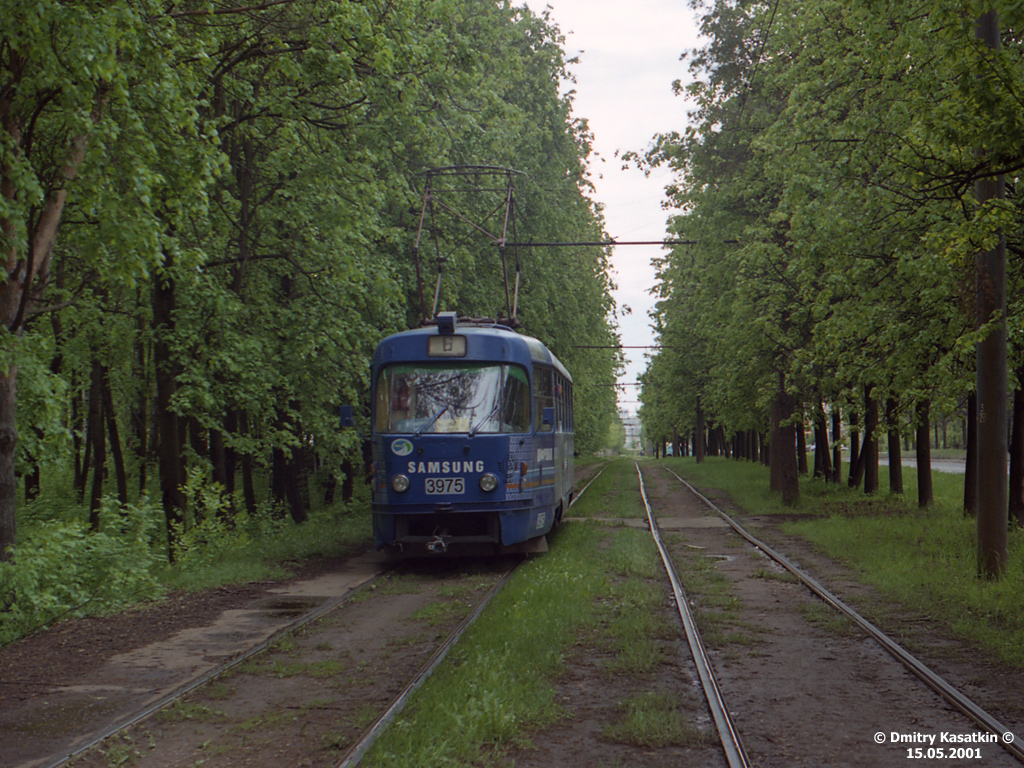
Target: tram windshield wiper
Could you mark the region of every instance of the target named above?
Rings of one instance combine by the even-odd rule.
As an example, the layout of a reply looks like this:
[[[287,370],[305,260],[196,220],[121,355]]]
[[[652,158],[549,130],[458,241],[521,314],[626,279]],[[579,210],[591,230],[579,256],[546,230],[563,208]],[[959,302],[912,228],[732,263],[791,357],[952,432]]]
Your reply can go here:
[[[501,399],[496,399],[494,404],[489,412],[469,430],[469,436],[475,436],[480,429],[497,413],[501,405]]]
[[[428,422],[413,433],[412,437],[416,438],[429,429],[448,411],[450,406],[446,405],[443,409],[434,416]]]

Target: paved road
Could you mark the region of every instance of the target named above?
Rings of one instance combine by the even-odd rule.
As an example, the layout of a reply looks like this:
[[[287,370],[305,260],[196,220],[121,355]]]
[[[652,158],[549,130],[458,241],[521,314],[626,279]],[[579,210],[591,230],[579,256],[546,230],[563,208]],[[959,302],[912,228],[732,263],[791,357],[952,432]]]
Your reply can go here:
[[[932,459],[931,466],[933,471],[958,474],[965,474],[965,460],[948,459],[938,460]],[[912,458],[903,458],[901,462],[903,466],[912,467],[916,467],[916,459]],[[888,466],[888,459],[883,458],[879,460],[879,465]]]

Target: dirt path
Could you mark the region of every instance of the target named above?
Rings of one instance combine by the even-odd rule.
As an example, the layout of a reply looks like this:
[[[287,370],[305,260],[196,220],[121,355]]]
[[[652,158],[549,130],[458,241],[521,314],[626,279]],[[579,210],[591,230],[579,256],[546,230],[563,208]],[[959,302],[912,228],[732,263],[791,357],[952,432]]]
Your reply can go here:
[[[353,590],[377,574],[382,560],[375,554],[313,564],[294,580],[220,589],[198,594],[180,594],[156,604],[113,616],[89,618],[66,622],[0,650],[0,767],[36,765],[73,752],[77,746],[143,706],[156,701],[251,646],[275,634],[306,610]]]

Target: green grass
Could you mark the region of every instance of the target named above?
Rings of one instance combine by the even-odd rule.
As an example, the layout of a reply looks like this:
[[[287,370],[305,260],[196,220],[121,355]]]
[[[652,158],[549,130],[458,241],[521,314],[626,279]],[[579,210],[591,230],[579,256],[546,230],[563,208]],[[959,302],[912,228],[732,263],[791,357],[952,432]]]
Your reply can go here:
[[[606,623],[604,629],[607,645],[612,654],[607,668],[615,673],[639,674],[653,670],[666,660],[661,640],[673,637],[678,631],[663,618],[659,608],[666,603],[667,595],[661,572],[661,562],[648,532],[634,529],[619,530],[603,554],[610,575],[618,577],[610,585],[608,597],[604,601]]]
[[[870,497],[857,490],[808,479],[801,480],[801,500],[797,508],[785,508],[778,497],[768,492],[768,469],[751,463],[715,458],[697,466],[692,459],[671,459],[664,462],[696,486],[726,489],[736,504],[753,514],[787,513],[798,517],[784,524],[783,531],[806,538],[823,552],[853,568],[864,582],[876,586],[894,605],[891,611],[927,617],[959,638],[977,644],[993,652],[1002,661],[1024,669],[1024,532],[1011,528],[1009,540],[1010,560],[1006,574],[996,582],[978,577],[976,553],[976,522],[962,514],[963,475],[933,472],[936,505],[922,510],[916,506],[917,470],[904,468],[905,496],[888,495],[888,474],[885,467],[880,468],[881,492]],[[868,609],[876,620],[884,617],[886,607],[873,606]]]
[[[438,626],[446,624],[456,618],[460,618],[468,613],[470,606],[465,603],[435,601],[418,610],[413,614],[412,618],[424,621],[430,626]]]
[[[510,748],[529,746],[532,733],[570,715],[556,697],[558,679],[569,656],[580,651],[581,637],[608,651],[615,660],[607,669],[608,673],[638,675],[665,661],[657,639],[674,635],[674,629],[663,620],[649,618],[666,602],[665,588],[657,580],[660,560],[647,532],[586,523],[566,523],[553,537],[549,553],[527,561],[451,652],[447,661],[416,695],[405,711],[371,751],[363,765],[414,768],[426,765],[466,766],[501,763],[501,755]],[[655,726],[653,714],[649,730],[673,733],[676,727]]]
[[[333,556],[369,548],[371,526],[368,505],[353,505],[350,510],[342,511],[338,508],[313,513],[305,524],[298,526],[286,520],[275,526],[256,526],[235,546],[216,548],[216,556],[204,556],[197,562],[187,560],[166,568],[160,579],[171,589],[198,590],[254,581],[283,579],[291,575],[288,565],[316,556]]]
[[[595,595],[605,582],[602,569],[583,553],[595,550],[600,531],[590,525],[563,526],[549,554],[526,562],[478,621],[470,627],[439,670],[418,693],[412,703],[367,756],[366,766],[467,765],[486,751],[523,742],[525,729],[547,725],[563,714],[555,699],[553,681],[561,669],[566,650],[581,627],[595,621]]]
[[[691,723],[696,708],[692,702],[680,702],[678,698],[661,693],[643,693],[620,705],[621,717],[617,722],[605,729],[604,734],[609,740],[644,748],[660,748],[669,746],[700,747],[708,743],[708,735]]]
[[[571,507],[569,515],[576,517],[620,518],[644,518],[646,513],[637,490],[638,484],[634,462],[628,458],[612,460],[598,478],[589,486],[581,499]]]
[[[860,491],[848,488],[845,483],[849,466],[844,462],[843,469],[844,483],[838,486],[805,477],[801,479],[799,504],[794,508],[783,505],[780,494],[771,494],[768,490],[768,469],[760,464],[717,457],[713,457],[698,465],[693,458],[670,458],[657,463],[668,467],[699,489],[703,487],[727,490],[730,497],[741,508],[760,514],[789,514],[804,512],[812,514],[827,514],[829,510],[821,508],[823,504],[838,503],[851,503],[858,504],[885,499],[901,506],[908,504],[916,505],[917,493],[917,469],[909,467],[902,467],[904,490],[903,496],[891,495],[888,468],[883,466],[879,468],[880,491],[872,497],[867,497]],[[962,504],[963,475],[950,473],[932,472],[934,497],[943,502]]]

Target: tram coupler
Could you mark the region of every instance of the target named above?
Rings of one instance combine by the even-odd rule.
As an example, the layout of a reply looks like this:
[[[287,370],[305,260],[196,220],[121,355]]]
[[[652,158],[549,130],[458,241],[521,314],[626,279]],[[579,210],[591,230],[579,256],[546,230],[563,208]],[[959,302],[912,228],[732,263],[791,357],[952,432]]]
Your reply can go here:
[[[433,554],[443,554],[447,553],[448,547],[448,540],[452,537],[441,534],[435,534],[433,539],[426,544],[427,551]]]

